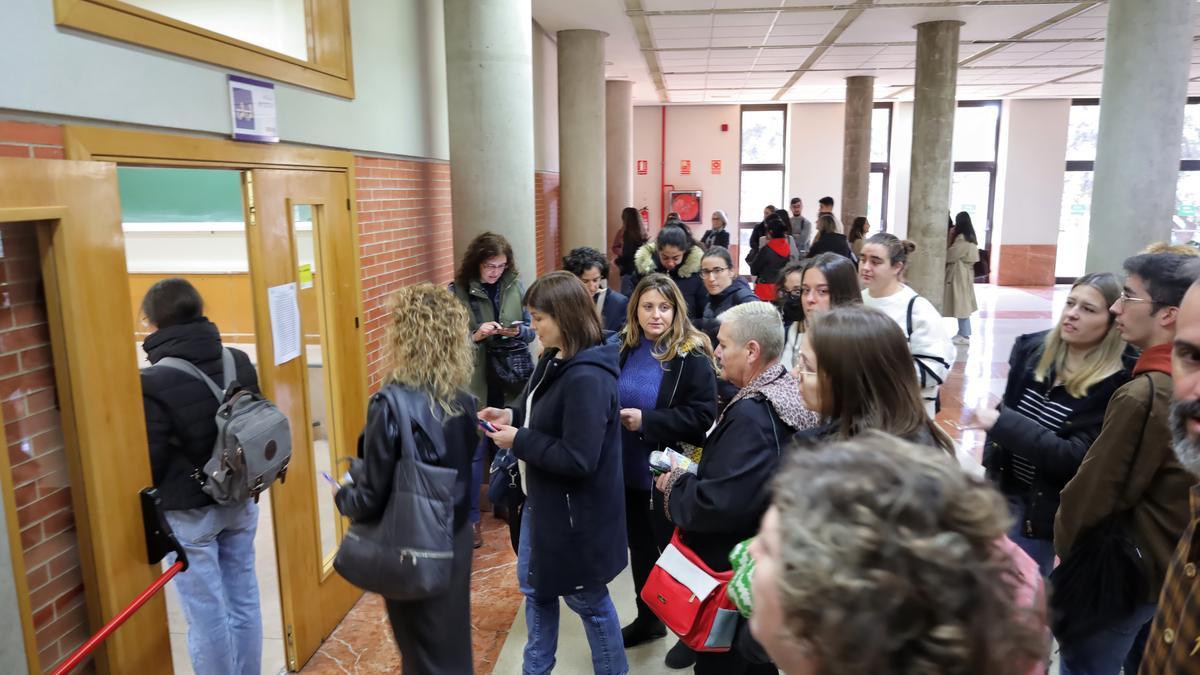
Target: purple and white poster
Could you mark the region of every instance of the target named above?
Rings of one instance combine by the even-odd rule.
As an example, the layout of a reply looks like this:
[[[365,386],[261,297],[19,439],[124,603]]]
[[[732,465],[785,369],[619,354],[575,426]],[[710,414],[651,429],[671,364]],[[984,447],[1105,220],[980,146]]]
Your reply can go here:
[[[275,86],[271,83],[235,75],[228,75],[233,130],[232,137],[236,140],[270,143],[279,142],[276,123]]]

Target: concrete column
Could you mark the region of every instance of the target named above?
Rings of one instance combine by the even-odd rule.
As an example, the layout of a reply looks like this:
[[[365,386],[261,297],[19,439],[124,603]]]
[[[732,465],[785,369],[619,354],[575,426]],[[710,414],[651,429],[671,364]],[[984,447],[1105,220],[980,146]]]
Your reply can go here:
[[[606,165],[605,158],[606,136],[605,118],[606,96],[604,73],[604,43],[607,33],[593,30],[565,30],[557,32],[560,172],[560,238],[564,254],[575,247],[589,246],[605,252],[606,218]]]
[[[471,240],[484,231],[494,231],[508,238],[525,284],[530,284],[536,275],[532,66],[532,21],[530,0],[444,0],[444,6],[454,253],[456,265]]]
[[[841,221],[847,232],[855,217],[867,215],[870,171],[871,131],[875,76],[855,76],[846,78],[847,89],[846,93],[841,205]]]
[[[1091,206],[1090,232],[1086,262],[1086,272],[1120,272],[1122,261],[1154,241],[1170,241],[1180,159],[1182,129],[1192,41],[1193,0],[1112,0],[1109,4],[1098,141]]]
[[[958,21],[934,21],[917,24],[916,68],[908,216],[908,238],[917,245],[916,253],[909,257],[907,283],[941,309],[944,292],[946,239],[946,226],[952,175],[952,147],[960,30],[963,23]]]
[[[633,112],[632,99],[632,81],[606,81],[606,106],[605,115],[606,137],[606,163],[607,217],[606,240],[609,247],[622,224],[620,215],[624,208],[633,206],[633,152],[632,129]],[[610,270],[610,287],[619,287],[619,272],[614,266]],[[599,249],[607,256],[611,255],[610,248]]]

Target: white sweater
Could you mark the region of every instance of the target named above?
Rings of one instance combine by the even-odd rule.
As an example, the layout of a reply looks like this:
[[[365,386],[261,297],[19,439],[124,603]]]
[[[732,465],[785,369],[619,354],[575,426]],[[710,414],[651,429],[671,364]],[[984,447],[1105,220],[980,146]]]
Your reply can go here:
[[[878,298],[872,297],[866,288],[861,292],[864,305],[882,311],[895,321],[908,338],[909,345],[915,362],[918,378],[927,410],[932,418],[939,387],[944,382],[956,357],[956,350],[943,327],[941,315],[928,300],[920,296],[907,285],[902,285],[900,291],[888,297]],[[907,329],[908,305],[914,297],[911,335]]]

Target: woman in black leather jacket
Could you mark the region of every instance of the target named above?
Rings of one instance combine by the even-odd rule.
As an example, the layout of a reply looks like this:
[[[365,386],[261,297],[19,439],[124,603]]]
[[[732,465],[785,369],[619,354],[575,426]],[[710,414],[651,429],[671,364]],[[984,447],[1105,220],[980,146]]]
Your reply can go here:
[[[468,331],[468,312],[449,290],[425,283],[400,289],[392,296],[389,314],[390,367],[385,387],[400,387],[427,400],[434,422],[428,426],[415,424],[416,451],[422,462],[457,469],[454,500],[454,559],[450,588],[442,595],[418,601],[384,601],[406,673],[459,675],[473,672],[469,598],[473,535],[469,526],[471,462],[477,438],[474,397],[464,391],[472,375],[474,354],[471,344],[462,338]],[[361,462],[355,462],[350,472],[351,482],[336,491],[335,501],[340,512],[355,521],[369,521],[381,517],[390,497],[397,458],[397,441],[388,431],[387,405],[379,393],[371,398],[366,425],[358,443]],[[443,434],[444,456],[439,457],[429,434]]]

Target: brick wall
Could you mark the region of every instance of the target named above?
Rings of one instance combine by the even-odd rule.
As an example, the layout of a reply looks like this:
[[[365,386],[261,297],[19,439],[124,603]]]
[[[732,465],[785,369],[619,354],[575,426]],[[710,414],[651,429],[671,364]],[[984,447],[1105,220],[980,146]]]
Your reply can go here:
[[[536,241],[537,275],[541,275],[560,268],[562,255],[559,233],[559,173],[535,172]]]
[[[0,410],[3,414],[20,534],[41,667],[47,671],[89,636],[80,561],[72,507],[69,475],[58,407],[35,230],[26,222],[0,225]],[[44,158],[63,158],[61,127],[0,120],[0,156]]]
[[[452,279],[454,266],[451,212],[449,164],[443,163],[356,157],[356,195],[360,237],[366,349],[370,391],[376,391],[383,377],[383,346],[386,333],[386,297],[400,287],[426,281],[447,285]]]

